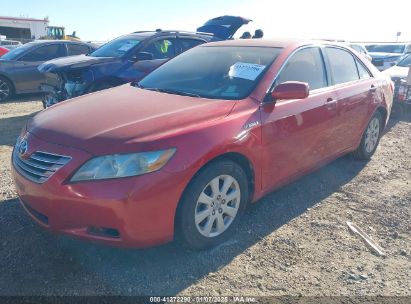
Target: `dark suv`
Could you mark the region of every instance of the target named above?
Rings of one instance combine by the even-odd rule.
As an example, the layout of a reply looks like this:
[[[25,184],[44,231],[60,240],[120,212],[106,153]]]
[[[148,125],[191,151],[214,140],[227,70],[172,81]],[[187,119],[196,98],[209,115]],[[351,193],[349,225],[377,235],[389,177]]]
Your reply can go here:
[[[39,67],[39,71],[45,74],[46,82],[40,87],[45,93],[43,103],[45,108],[61,101],[88,93],[120,85],[128,82],[137,81],[171,58],[195,46],[208,42],[230,39],[242,25],[247,24],[250,20],[240,17],[224,16],[209,20],[206,24],[198,29],[199,32],[167,31],[142,31],[122,36],[107,43],[91,54],[58,59],[47,62]]]
[[[46,61],[60,57],[84,54],[92,52],[96,49],[96,46],[77,41],[63,41],[58,40],[50,41],[40,40],[25,44],[17,48],[12,50],[0,58],[0,102],[11,98],[14,94],[27,93],[33,93],[40,92],[40,84],[45,80],[43,75],[38,71],[38,66]]]

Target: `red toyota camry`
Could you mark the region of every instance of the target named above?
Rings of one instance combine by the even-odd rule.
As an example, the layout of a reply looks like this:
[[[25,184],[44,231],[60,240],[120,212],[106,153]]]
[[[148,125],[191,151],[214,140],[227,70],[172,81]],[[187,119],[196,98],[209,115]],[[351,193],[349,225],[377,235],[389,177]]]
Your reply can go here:
[[[130,84],[64,102],[36,115],[22,131],[12,155],[14,181],[23,206],[37,223],[50,230],[88,240],[126,247],[146,247],[170,241],[177,235],[192,248],[205,248],[223,242],[235,230],[248,203],[254,202],[269,192],[351,151],[359,159],[369,159],[375,151],[391,110],[393,89],[391,81],[351,49],[335,44],[307,41],[275,40],[242,40],[220,42],[199,46],[169,61],[137,84]]]

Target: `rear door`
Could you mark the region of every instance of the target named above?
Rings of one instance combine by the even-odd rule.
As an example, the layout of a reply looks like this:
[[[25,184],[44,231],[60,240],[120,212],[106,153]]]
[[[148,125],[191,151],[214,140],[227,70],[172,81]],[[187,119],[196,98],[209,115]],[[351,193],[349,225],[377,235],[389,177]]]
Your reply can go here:
[[[43,74],[38,71],[38,66],[46,61],[61,57],[63,57],[67,54],[63,44],[61,43],[54,43],[37,47],[30,51],[26,53],[15,63],[15,67],[12,72],[13,76],[14,83],[18,92],[35,92],[39,91],[40,84],[44,82],[45,78]]]
[[[339,152],[352,148],[357,144],[363,132],[364,126],[369,115],[369,105],[374,102],[378,91],[378,82],[356,56],[347,50],[343,48],[327,46],[325,49],[326,56],[331,73],[331,79],[338,96],[336,126],[335,133],[332,139],[333,144]]]
[[[262,107],[262,137],[264,148],[263,157],[265,165],[263,167],[263,177],[264,187],[269,189],[288,181],[290,177],[297,175],[318,165],[335,153],[335,149],[330,143],[330,139],[333,135],[336,115],[336,95],[329,83],[322,54],[319,47],[308,47],[299,50],[290,57],[280,72],[275,82],[274,86],[287,81],[297,81],[309,83],[310,95],[307,99],[285,100],[278,100],[273,109],[269,110],[267,105]]]

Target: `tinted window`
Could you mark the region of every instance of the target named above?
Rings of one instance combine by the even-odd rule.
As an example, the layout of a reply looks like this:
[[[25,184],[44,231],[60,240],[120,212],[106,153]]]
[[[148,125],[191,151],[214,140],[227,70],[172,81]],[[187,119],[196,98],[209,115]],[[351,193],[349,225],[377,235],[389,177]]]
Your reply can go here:
[[[169,61],[155,70],[138,83],[143,88],[170,92],[172,94],[186,94],[195,95],[206,98],[223,99],[242,99],[249,95],[261,79],[268,68],[281,52],[281,48],[255,47],[209,47],[201,46],[189,50]]]
[[[24,61],[29,61],[33,62],[40,61],[46,61],[60,57],[64,56],[61,50],[61,49],[60,45],[56,44],[52,44],[54,45],[48,45],[39,47],[25,55],[19,60]]]
[[[195,39],[179,39],[181,46],[182,52],[183,52],[194,47],[204,43],[204,41]]]
[[[277,80],[277,84],[282,83],[288,81],[298,81],[308,83],[310,90],[318,89],[327,86],[326,73],[325,73],[323,61],[319,48],[306,48],[295,53],[288,61],[281,72]]]
[[[24,45],[19,47],[12,50],[6,54],[2,56],[2,59],[7,60],[15,60],[24,52],[28,50],[32,47],[32,43],[28,43]]]
[[[360,79],[367,79],[371,78],[371,76],[369,72],[364,66],[362,63],[357,60],[356,61],[356,62]]]
[[[405,48],[405,45],[403,44],[383,44],[379,45],[367,45],[366,48],[369,52],[374,52],[393,53],[403,53]]]
[[[67,44],[68,50],[68,54],[69,56],[85,54],[89,53],[89,49],[88,46],[84,45],[76,44]]]
[[[148,45],[144,50],[144,52],[147,52],[153,54],[153,59],[166,59],[174,57],[176,53],[175,50],[175,39],[161,39],[153,42]]]
[[[140,39],[136,37],[132,36],[124,36],[113,40],[105,44],[90,54],[90,56],[97,57],[120,57],[124,55],[135,47],[140,43]]]
[[[335,84],[339,84],[354,81],[359,79],[357,68],[354,58],[350,53],[342,49],[337,48],[333,48],[327,47],[325,51],[328,57],[331,67],[334,83]]]

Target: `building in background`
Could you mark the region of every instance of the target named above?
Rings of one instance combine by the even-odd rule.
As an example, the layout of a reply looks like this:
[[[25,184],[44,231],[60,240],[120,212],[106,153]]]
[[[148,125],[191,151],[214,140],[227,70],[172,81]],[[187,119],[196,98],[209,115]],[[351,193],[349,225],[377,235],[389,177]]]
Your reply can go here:
[[[0,35],[5,36],[9,39],[16,40],[23,42],[27,42],[36,39],[38,39],[47,35],[47,29],[49,25],[49,18],[40,19],[17,17],[4,17],[0,16]]]

